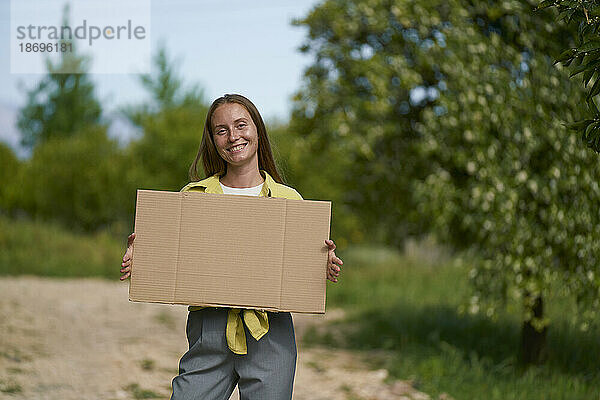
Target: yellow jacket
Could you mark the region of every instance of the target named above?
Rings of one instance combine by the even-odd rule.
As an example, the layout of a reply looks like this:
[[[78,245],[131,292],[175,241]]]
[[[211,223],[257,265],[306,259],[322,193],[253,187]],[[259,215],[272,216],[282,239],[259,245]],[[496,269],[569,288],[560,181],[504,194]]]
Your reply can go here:
[[[229,308],[227,319],[226,335],[228,346],[233,353],[240,354],[247,354],[246,338],[243,323],[245,322],[253,337],[258,340],[267,333],[269,328],[268,317],[266,311],[249,309]],[[293,188],[277,182],[264,170],[260,170],[261,175],[264,177],[265,181],[259,196],[262,197],[277,197],[290,199],[303,200],[302,196]],[[216,174],[197,182],[192,182],[183,187],[180,192],[193,191],[207,193],[216,193],[223,194],[221,186],[219,182],[219,175]],[[193,311],[205,308],[199,306],[189,306],[189,311]],[[243,322],[240,314],[243,310]]]

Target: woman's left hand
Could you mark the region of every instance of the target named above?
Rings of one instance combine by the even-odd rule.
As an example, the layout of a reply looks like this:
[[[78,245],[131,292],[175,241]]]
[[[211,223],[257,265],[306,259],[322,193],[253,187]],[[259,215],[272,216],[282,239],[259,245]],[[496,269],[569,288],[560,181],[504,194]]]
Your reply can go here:
[[[334,283],[338,281],[337,277],[338,277],[341,270],[341,265],[343,265],[343,261],[335,255],[336,244],[330,239],[326,239],[325,242],[329,248],[328,251],[327,280],[328,279]]]

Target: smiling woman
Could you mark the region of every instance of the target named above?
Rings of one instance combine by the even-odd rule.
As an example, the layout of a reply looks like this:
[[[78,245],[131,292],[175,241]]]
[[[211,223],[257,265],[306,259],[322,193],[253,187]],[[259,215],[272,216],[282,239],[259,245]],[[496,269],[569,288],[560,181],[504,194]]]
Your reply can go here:
[[[291,400],[297,354],[293,322],[290,312],[271,312],[251,309],[199,307],[190,306],[186,330],[189,349],[181,358],[179,366],[179,375],[174,378],[172,400],[197,399],[228,399],[237,383],[241,399]],[[262,117],[252,102],[241,95],[228,94],[214,101],[208,112],[198,153],[189,170],[191,182],[180,190],[207,193],[254,195],[264,197],[279,197],[301,200],[302,196],[293,188],[283,184],[273,159],[270,143]],[[335,243],[327,238],[328,260],[326,278],[336,283],[343,263],[335,254]],[[127,250],[122,263],[122,279],[129,278],[134,234],[129,237]],[[200,180],[197,168],[201,159],[207,178]]]
[[[257,128],[245,107],[237,103],[226,103],[217,108],[214,113],[212,118],[212,122],[214,126],[214,143],[217,150],[222,159],[226,161],[229,171],[242,168],[258,169],[258,137]],[[240,175],[244,175],[243,171],[236,172],[232,172],[230,177],[225,176],[221,182],[230,186],[235,185],[231,181],[231,176]]]
[[[247,187],[254,186],[263,182],[258,170],[266,170],[276,182],[282,182],[274,161],[269,140],[264,122],[258,110],[252,102],[243,96],[234,94],[229,94],[215,100],[209,109],[198,153],[190,168],[190,179],[199,180],[198,163],[202,160],[204,172],[208,176],[219,175],[221,183],[234,187]]]

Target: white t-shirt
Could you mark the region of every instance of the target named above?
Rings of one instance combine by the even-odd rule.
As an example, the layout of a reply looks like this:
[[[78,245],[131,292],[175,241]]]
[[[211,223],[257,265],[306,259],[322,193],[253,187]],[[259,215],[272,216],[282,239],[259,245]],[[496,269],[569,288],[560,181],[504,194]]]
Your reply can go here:
[[[235,188],[224,185],[219,181],[224,194],[245,195],[254,196],[258,196],[260,193],[264,184],[264,182],[259,185],[253,187],[243,188]]]

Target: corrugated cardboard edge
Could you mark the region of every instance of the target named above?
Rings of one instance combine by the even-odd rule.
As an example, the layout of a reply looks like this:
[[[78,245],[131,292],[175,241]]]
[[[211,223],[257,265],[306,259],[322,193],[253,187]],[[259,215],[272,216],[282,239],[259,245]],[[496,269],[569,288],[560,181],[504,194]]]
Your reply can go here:
[[[327,238],[330,239],[331,231],[332,209],[332,205],[331,201],[327,201],[329,209],[328,214],[327,234]],[[324,285],[325,286],[323,302],[323,313],[324,315],[326,311],[326,307],[327,285],[327,278],[325,278]],[[327,269],[328,257],[326,260],[325,273],[326,277],[327,275]]]
[[[328,204],[328,212],[327,235],[327,239],[329,239],[331,234],[331,229],[332,209],[332,205],[331,201],[321,201]],[[324,285],[323,296],[323,312],[318,314],[325,314],[326,310],[326,306],[327,302],[326,303],[327,293],[327,278],[325,278],[323,285]],[[325,268],[324,273],[326,277],[327,275],[327,269],[328,257],[327,255],[325,262]],[[311,313],[313,314],[317,314],[318,313]]]
[[[129,296],[129,301],[136,302],[152,303],[171,304],[177,304],[173,302],[175,301],[174,294],[171,298],[171,302],[158,301],[145,299],[146,300],[140,300],[132,297],[132,283],[135,277],[135,256],[136,242],[134,239],[132,255],[131,274],[130,276],[128,292]],[[140,197],[144,192],[153,193],[160,192],[175,195],[177,194],[179,200],[178,205],[179,221],[180,223],[181,211],[181,196],[178,195],[178,192],[165,191],[145,189],[137,189],[136,196],[136,209],[135,213],[134,226],[138,227],[139,213],[138,205],[140,204]],[[134,232],[136,232],[136,238],[139,234],[134,227]],[[179,234],[176,239],[179,244]],[[139,241],[139,238],[136,239]]]
[[[132,245],[132,256],[130,267],[130,275],[128,281],[128,301],[133,302],[137,300],[132,300],[131,295],[131,284],[133,273],[134,265],[135,243],[135,239]],[[137,219],[137,212],[138,214],[137,205],[139,197],[139,190],[136,190],[136,208],[134,218],[134,234],[135,232],[135,226]]]
[[[322,200],[298,199],[286,199],[286,218],[285,222],[286,230],[286,242],[294,247],[293,242],[289,241],[288,237],[294,237],[294,232],[296,228],[292,229],[292,233],[287,229],[295,226],[289,224],[290,220],[290,214],[294,216],[295,212],[289,212],[295,208],[291,206],[297,203],[302,203],[319,204],[322,212],[327,212],[327,221],[326,230],[319,232],[325,236],[321,237],[320,248],[323,253],[321,262],[323,278],[317,282],[321,292],[319,297],[314,297],[315,302],[313,304],[315,307],[310,311],[299,311],[296,309],[290,309],[280,305],[280,310],[302,313],[315,314],[324,314],[326,310],[326,301],[327,279],[326,279],[328,255],[328,247],[324,241],[330,237],[331,223],[331,201]],[[284,295],[284,287],[282,283],[281,294]],[[283,262],[281,268],[285,269]],[[284,258],[286,249],[284,247]],[[310,282],[317,284],[314,280]],[[279,303],[286,303],[284,300]]]
[[[182,306],[217,307],[215,308],[230,308],[249,309],[266,311],[273,312],[292,312],[298,314],[323,314],[326,312],[306,311],[301,311],[288,309],[284,309],[263,307],[258,307],[242,305],[234,304],[226,304],[204,303],[192,304],[177,302],[151,301],[149,300],[129,300],[133,302],[145,303],[160,304]]]
[[[138,302],[139,300],[132,299],[131,291],[131,287],[134,268],[135,252],[135,239],[132,245],[132,253],[131,258],[130,271],[128,293],[128,297],[130,302]],[[138,209],[137,205],[139,202],[140,189],[139,189],[137,190],[136,191],[136,207],[134,219],[134,234],[135,232],[135,226],[137,226],[138,213]]]

